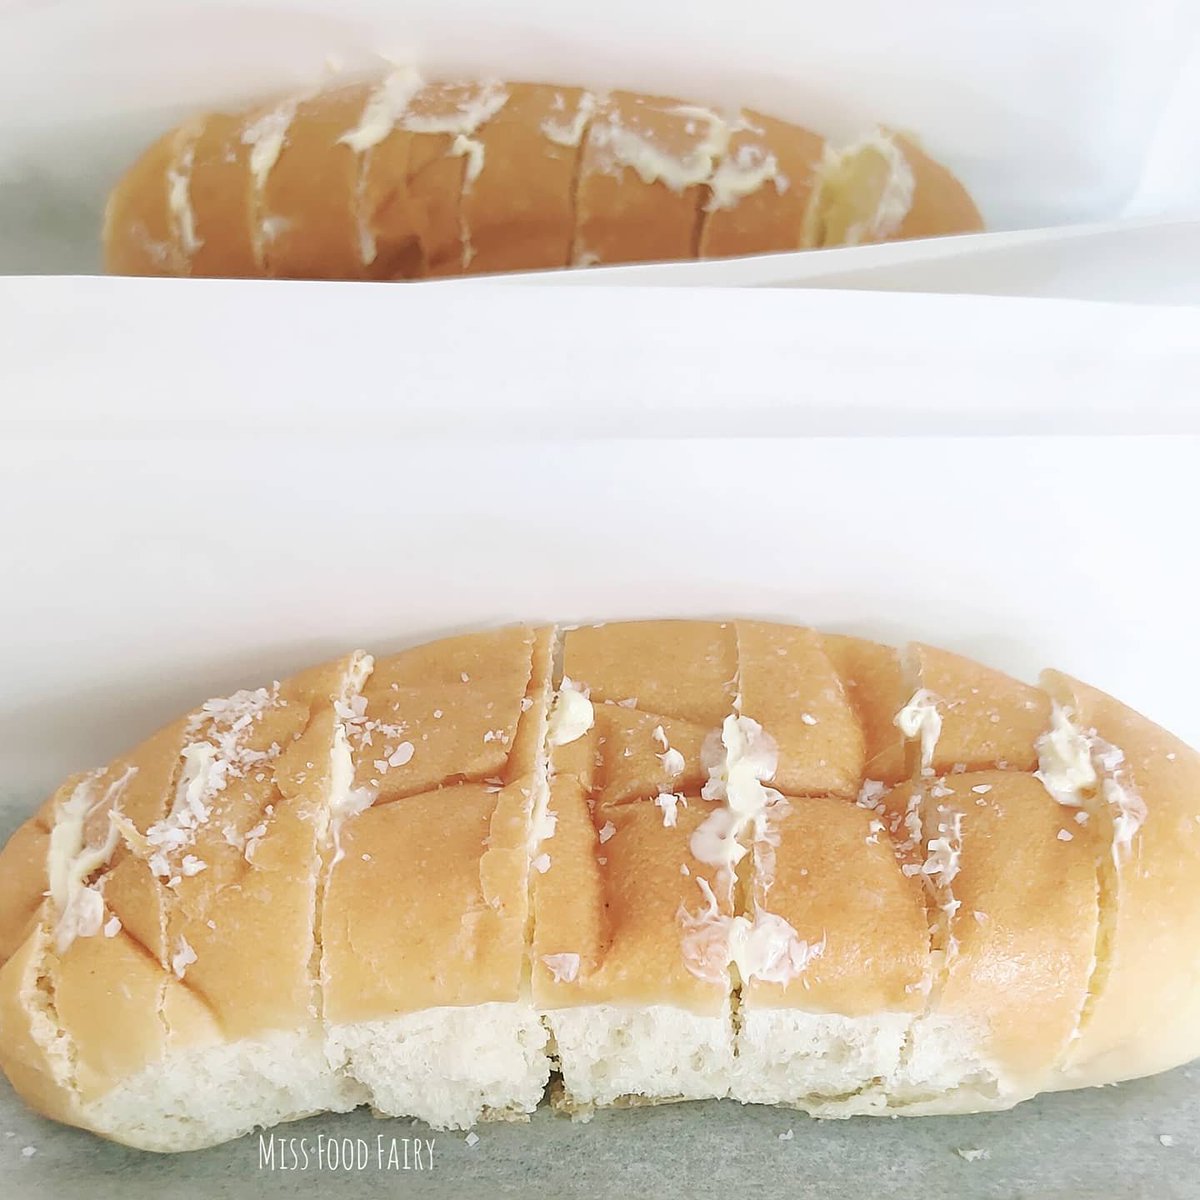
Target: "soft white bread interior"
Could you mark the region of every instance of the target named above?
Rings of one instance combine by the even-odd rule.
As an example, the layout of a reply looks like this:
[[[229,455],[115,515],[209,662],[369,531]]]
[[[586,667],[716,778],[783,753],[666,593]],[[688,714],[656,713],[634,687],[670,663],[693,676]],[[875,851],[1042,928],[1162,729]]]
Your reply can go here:
[[[905,137],[882,132],[841,152],[807,129],[752,111],[725,111],[676,99],[629,92],[593,93],[578,87],[493,81],[424,81],[409,68],[376,80],[343,82],[269,100],[241,114],[215,113],[197,117],[154,143],[116,184],[107,208],[103,243],[108,270],[126,274],[390,280],[558,267],[718,257],[978,230],[980,216],[958,180]]]
[[[1200,895],[1191,882],[1200,853],[1200,755],[1105,695],[1051,671],[1038,689],[924,644],[899,651],[860,639],[753,621],[646,621],[572,629],[514,627],[438,641],[375,660],[360,652],[267,687],[208,702],[107,767],[71,779],[15,834],[0,856],[0,1064],[21,1095],[42,1113],[139,1147],[192,1149],[299,1116],[358,1105],[451,1128],[531,1113],[557,1073],[556,1100],[568,1109],[710,1097],[796,1106],[820,1115],[940,1113],[1005,1108],[1041,1091],[1104,1083],[1171,1067],[1200,1053]]]

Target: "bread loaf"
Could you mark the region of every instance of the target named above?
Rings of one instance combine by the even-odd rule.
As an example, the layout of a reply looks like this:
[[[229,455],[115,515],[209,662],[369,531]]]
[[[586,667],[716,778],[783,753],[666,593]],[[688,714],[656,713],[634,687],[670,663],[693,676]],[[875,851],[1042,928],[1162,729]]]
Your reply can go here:
[[[103,239],[108,270],[117,274],[391,280],[585,265],[717,257],[974,231],[982,227],[977,209],[959,182],[906,136],[879,130],[860,143],[835,152],[815,133],[752,111],[728,113],[663,97],[526,83],[422,82],[412,71],[398,71],[373,83],[353,83],[271,101],[240,115],[212,114],[192,120],[155,143],[117,184],[108,202]]]
[[[946,1113],[1006,1108],[1041,1091],[1101,1084],[1167,1068],[1200,1054],[1200,755],[1101,693],[1051,671],[1035,689],[961,657],[918,644],[902,653],[864,640],[754,621],[649,621],[567,629],[513,627],[444,640],[376,659],[360,652],[271,686],[208,702],[107,767],[71,779],[11,839],[0,858],[0,1063],[23,1098],[41,1112],[135,1146],[167,1151],[204,1146],[288,1119],[360,1105],[450,1128],[532,1112],[556,1074],[555,1103],[566,1108],[713,1097],[796,1106],[818,1115]]]

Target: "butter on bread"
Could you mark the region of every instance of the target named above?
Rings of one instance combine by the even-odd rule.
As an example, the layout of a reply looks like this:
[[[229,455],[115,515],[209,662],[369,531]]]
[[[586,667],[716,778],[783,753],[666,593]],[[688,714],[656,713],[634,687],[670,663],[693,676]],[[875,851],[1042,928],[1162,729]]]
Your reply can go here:
[[[377,659],[361,651],[264,687],[210,700],[104,768],[71,778],[10,840],[0,856],[0,1065],[27,1103],[50,1117],[160,1152],[198,1148],[316,1112],[359,1106],[452,1128],[533,1112],[548,1089],[565,1109],[714,1097],[798,1107],[817,1115],[950,1113],[1006,1108],[1042,1091],[1107,1083],[1165,1069],[1200,1055],[1200,905],[1192,881],[1200,854],[1200,755],[1113,699],[1052,671],[1037,688],[925,644],[899,651],[856,638],[752,620],[627,622],[567,629],[516,626],[450,638]]]
[[[372,81],[355,81],[273,99],[242,112],[199,115],[159,140],[128,170],[109,195],[103,237],[107,270],[117,274],[394,280],[573,266],[721,257],[981,230],[980,215],[961,184],[908,136],[880,130],[850,148],[836,151],[814,132],[751,110],[726,111],[669,97],[497,80],[426,82],[409,68]]]

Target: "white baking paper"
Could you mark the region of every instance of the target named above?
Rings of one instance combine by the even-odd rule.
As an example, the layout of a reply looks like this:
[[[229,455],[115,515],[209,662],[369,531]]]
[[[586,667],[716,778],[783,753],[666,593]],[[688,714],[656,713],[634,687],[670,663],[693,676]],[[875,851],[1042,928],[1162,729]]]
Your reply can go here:
[[[716,262],[655,263],[577,271],[522,273],[487,277],[491,283],[566,287],[639,286],[799,287],[1094,300],[1130,304],[1200,304],[1200,221],[1130,220],[899,242],[840,249],[744,257]],[[467,281],[451,280],[428,286],[459,286]]]
[[[1028,678],[1050,663],[1080,674],[1197,742],[1195,599],[1200,581],[1189,529],[1200,506],[1196,396],[1200,312],[1062,302],[797,291],[512,288],[497,305],[495,287],[415,289],[88,279],[43,279],[0,283],[0,559],[0,754],[7,786],[29,794],[112,754],[208,695],[260,682],[355,645],[376,649],[502,621],[748,613],[899,640],[915,637],[973,654]]]
[[[0,390],[12,398],[0,414],[0,430],[32,436],[169,437],[224,443],[250,433],[284,440],[301,435],[359,444],[376,436],[516,439],[554,435],[604,437],[1158,433],[1200,433],[1200,310],[985,297],[707,288],[509,288],[477,282],[415,288],[350,284],[54,277],[0,279]]]

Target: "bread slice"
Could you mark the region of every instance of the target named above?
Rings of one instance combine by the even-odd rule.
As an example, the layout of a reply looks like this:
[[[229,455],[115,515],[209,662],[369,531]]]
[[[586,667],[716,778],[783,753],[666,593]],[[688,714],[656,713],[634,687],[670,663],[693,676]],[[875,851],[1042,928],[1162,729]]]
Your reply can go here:
[[[584,141],[576,195],[576,222],[573,265],[607,264],[696,258],[699,252],[702,206],[709,197],[708,184],[729,141],[728,124],[715,111],[670,98],[616,91],[599,99]]]
[[[708,182],[709,195],[703,204],[698,252],[700,258],[714,258],[802,249],[807,214],[825,151],[825,139],[807,130],[754,111],[743,111],[731,125],[728,142]]]
[[[930,753],[921,764],[923,772],[939,775],[994,768],[1030,772],[1038,765],[1037,740],[1050,724],[1050,701],[1044,692],[963,657],[915,643],[907,648],[908,680],[922,697],[914,706],[915,720],[924,717],[933,722],[937,732],[928,743]],[[918,740],[932,731],[927,727],[916,732]]]
[[[1109,697],[1052,672],[1039,691],[954,655],[918,644],[907,651],[773,623],[734,621],[634,621],[568,630],[518,627],[446,639],[375,660],[359,652],[274,685],[210,701],[105,768],[69,780],[0,854],[0,1063],[22,1097],[45,1114],[139,1147],[192,1149],[299,1116],[360,1105],[450,1128],[532,1112],[555,1071],[558,1103],[571,1110],[721,1096],[835,1116],[976,1111],[1008,1107],[1040,1091],[1108,1082],[1172,1066],[1197,1053],[1198,934],[1189,882],[1200,845],[1200,756]]]
[[[866,764],[866,740],[843,684],[820,636],[815,630],[741,621],[737,623],[740,712],[769,730],[779,749],[778,762],[771,783],[788,796],[835,795],[851,800],[857,797]]]
[[[551,631],[520,627],[437,642],[379,660],[364,689],[339,715],[348,762],[333,806],[335,851],[329,860],[324,906],[321,968],[329,1055],[337,1069],[360,1082],[379,1113],[421,1117],[440,1127],[468,1127],[485,1115],[522,1115],[535,1109],[547,1082],[546,1034],[531,1003],[527,955],[529,846],[539,783],[545,772],[542,743],[551,661]]]
[[[360,155],[355,215],[359,236],[361,270],[365,278],[376,280],[415,279],[427,274],[427,237],[424,209],[413,201],[408,184],[413,135],[402,125],[402,119],[423,83],[413,71],[401,71],[390,74],[374,89],[365,106],[359,126],[345,135],[348,145]]]
[[[827,633],[823,638],[823,646],[840,679],[848,699],[862,729],[865,747],[864,779],[891,786],[906,778],[909,772],[904,737],[895,723],[896,715],[911,697],[913,690],[896,649],[864,639]]]
[[[258,257],[258,243],[252,232],[254,224],[254,199],[249,162],[251,147],[243,140],[244,118],[239,114],[213,113],[204,118],[192,144],[191,168],[187,180],[187,200],[190,205],[194,230],[194,241],[187,265],[187,273],[195,277],[252,278],[262,274],[263,266]]]
[[[362,256],[356,207],[360,166],[359,153],[345,140],[360,124],[371,90],[365,84],[353,84],[297,101],[280,152],[263,185],[260,220],[270,235],[263,242],[263,265],[267,274],[277,278],[316,279],[354,279],[362,273]]]
[[[462,193],[461,210],[469,256],[465,264],[473,273],[547,269],[570,265],[575,222],[574,193],[582,145],[595,103],[594,96],[579,88],[517,83],[506,85],[507,103],[479,127],[469,147],[468,167]]]
[[[140,276],[180,275],[187,273],[187,260],[180,247],[171,208],[172,181],[180,156],[192,138],[192,128],[185,125],[164,135],[145,151],[125,174],[110,195],[105,208],[103,237],[105,270],[113,274]]]
[[[751,890],[755,907],[778,918],[806,948],[795,974],[788,967],[741,983],[736,1096],[745,1102],[799,1105],[815,1112],[845,1109],[857,1094],[898,1075],[909,1032],[924,1003],[922,985],[928,971],[929,937],[921,880],[903,872],[887,829],[872,812],[834,796],[791,799],[775,827],[775,846],[760,845],[752,859]]]
[[[1135,711],[1091,687],[1056,671],[1044,672],[1041,682],[1055,704],[1055,738],[1042,742],[1042,778],[1073,818],[1098,833],[1103,852],[1096,866],[1101,908],[1094,969],[1078,1033],[1063,1061],[1062,1087],[1093,1085],[1152,1073],[1200,1055],[1200,966],[1195,949],[1200,942],[1200,907],[1193,898],[1194,860],[1200,848],[1200,755]],[[1082,762],[1062,753],[1063,742]]]
[[[1094,865],[1100,851],[1093,830],[1080,826],[1031,773],[993,770],[950,776],[927,786],[925,810],[925,862],[941,869],[922,875],[930,885],[941,959],[929,1011],[914,1029],[906,1089],[917,1103],[940,1105],[947,1091],[945,1033],[948,1024],[970,1032],[970,1046],[953,1064],[961,1077],[952,1083],[963,1100],[979,1107],[1008,1106],[1015,1096],[1031,1096],[1047,1088],[1078,1027],[1092,965],[1099,914]],[[996,1005],[997,989],[1005,995],[1004,1004]]]
[[[805,246],[830,247],[981,231],[984,225],[978,209],[965,188],[945,167],[931,159],[911,136],[881,129],[846,149],[828,151],[819,175],[818,188],[806,222]]]

